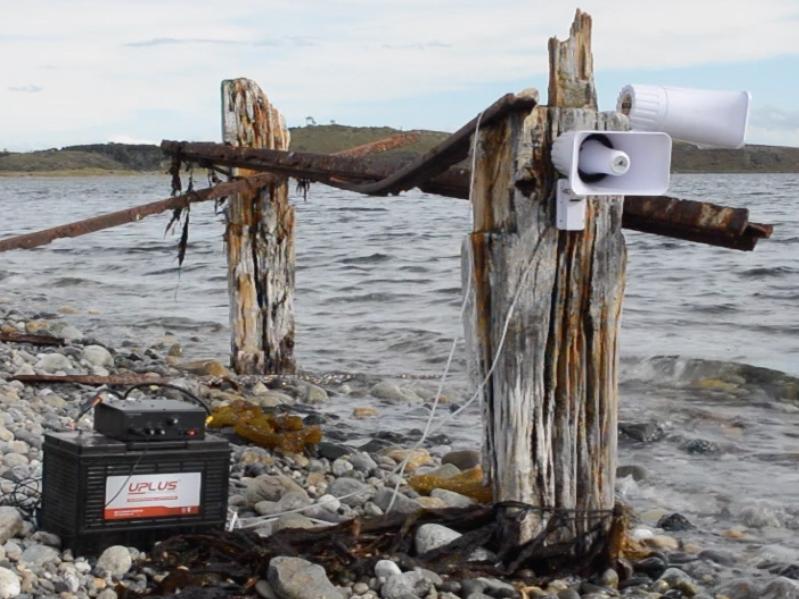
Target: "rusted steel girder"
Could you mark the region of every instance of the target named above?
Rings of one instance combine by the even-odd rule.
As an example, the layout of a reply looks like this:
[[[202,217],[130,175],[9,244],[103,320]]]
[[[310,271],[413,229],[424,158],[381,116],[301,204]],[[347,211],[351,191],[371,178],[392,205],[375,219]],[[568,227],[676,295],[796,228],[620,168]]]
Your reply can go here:
[[[773,225],[748,222],[748,209],[726,207],[712,203],[686,200],[665,196],[656,197],[626,196],[624,205],[623,226],[628,229],[727,248],[748,251],[753,249],[759,239],[771,237]],[[281,152],[228,147],[220,144],[165,141],[161,145],[166,153],[203,164],[221,164],[271,172],[323,183],[339,188],[363,192],[365,180],[381,183],[398,170],[409,171],[400,164],[376,164],[347,157],[293,152]],[[441,163],[448,164],[462,160],[462,155],[454,153],[446,156],[440,154],[431,159],[440,162],[435,168],[422,172],[442,172],[430,179],[404,179],[403,187],[411,183],[423,191],[454,198],[467,199],[469,194],[470,171],[457,166],[441,171]],[[374,185],[372,195],[383,195],[387,187]]]

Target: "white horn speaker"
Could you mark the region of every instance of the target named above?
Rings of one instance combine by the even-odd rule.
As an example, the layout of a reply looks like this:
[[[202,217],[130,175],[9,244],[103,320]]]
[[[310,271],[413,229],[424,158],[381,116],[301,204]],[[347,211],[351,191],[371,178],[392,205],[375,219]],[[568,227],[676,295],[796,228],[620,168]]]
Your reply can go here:
[[[660,195],[666,192],[670,183],[671,139],[667,134],[658,132],[570,131],[559,136],[553,144],[551,154],[552,161],[556,169],[567,177],[570,188],[575,195],[583,196],[594,195]]]
[[[662,131],[677,139],[706,147],[737,149],[744,145],[751,99],[750,93],[746,91],[722,91],[635,84],[625,86],[620,92],[617,103],[617,111],[628,115],[632,130],[643,131]]]

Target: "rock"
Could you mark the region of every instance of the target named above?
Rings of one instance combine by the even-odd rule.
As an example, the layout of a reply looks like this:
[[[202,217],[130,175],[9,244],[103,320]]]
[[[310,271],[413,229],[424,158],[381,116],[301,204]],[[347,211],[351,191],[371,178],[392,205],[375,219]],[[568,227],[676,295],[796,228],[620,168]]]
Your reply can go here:
[[[421,509],[421,504],[399,492],[392,506],[392,512],[402,514],[411,514]],[[392,500],[394,493],[393,489],[389,488],[380,488],[373,499],[373,502],[386,514],[388,507]]]
[[[34,366],[35,369],[47,373],[53,373],[61,371],[68,371],[73,369],[73,364],[67,357],[59,353],[52,353],[48,354],[38,354],[38,360]]]
[[[200,376],[226,377],[231,376],[230,371],[220,361],[210,359],[208,360],[198,360],[176,363],[175,368]]]
[[[626,465],[617,467],[617,478],[624,478],[628,476],[632,476],[633,480],[638,481],[646,479],[648,476],[648,472],[644,467],[637,465]]]
[[[413,597],[424,597],[430,590],[433,586],[422,572],[415,570],[414,571],[397,574],[388,577],[381,588],[381,596],[385,599],[409,599]]]
[[[474,505],[476,502],[469,497],[455,492],[443,489],[435,489],[430,493],[431,497],[437,498],[443,501],[446,507],[468,507]]]
[[[651,443],[661,440],[665,435],[665,431],[659,424],[651,422],[647,423],[635,423],[623,422],[619,424],[620,432],[633,440],[643,443]]]
[[[418,528],[415,536],[415,546],[417,554],[423,554],[443,546],[462,536],[459,532],[438,524],[429,523],[423,525]]]
[[[248,398],[248,401],[261,407],[272,408],[284,405],[292,405],[294,402],[294,398],[287,394],[277,391],[268,390],[265,392]]]
[[[0,544],[5,544],[11,538],[17,535],[22,531],[23,525],[23,518],[17,508],[9,506],[0,506]]]
[[[254,506],[255,511],[262,515],[273,515],[306,507],[312,503],[304,489],[299,491],[289,491],[282,496],[279,501],[268,501],[266,500],[257,502]]]
[[[376,577],[386,579],[393,575],[399,575],[402,573],[398,565],[394,562],[390,560],[379,560],[375,565],[374,572]]]
[[[321,457],[331,460],[335,460],[339,458],[353,453],[354,449],[348,446],[322,441],[317,446],[317,454]]]
[[[773,580],[765,586],[759,599],[799,599],[799,583],[786,578],[781,577]]]
[[[601,586],[611,589],[617,589],[619,585],[619,576],[615,569],[609,567],[601,576],[598,581]]]
[[[671,513],[660,518],[657,523],[657,527],[670,531],[683,531],[696,528],[686,517],[678,513]]]
[[[89,345],[83,348],[82,357],[90,365],[102,367],[113,367],[114,363],[113,357],[107,349],[99,345]]]
[[[273,590],[283,599],[344,599],[344,594],[335,587],[328,579],[324,569],[320,566],[299,558],[280,556],[272,559],[269,564],[268,571],[268,581]]]
[[[52,323],[51,322],[49,329],[51,334],[61,338],[68,342],[84,338],[83,337],[83,333],[73,326],[61,321]]]
[[[481,577],[476,580],[483,584],[482,591],[492,597],[499,598],[514,598],[519,596],[518,591],[510,584],[495,578]]]
[[[40,567],[49,562],[54,562],[59,560],[59,552],[55,549],[48,546],[36,544],[31,544],[22,553],[19,560],[21,564],[29,566]]]
[[[442,460],[442,464],[452,464],[462,471],[471,469],[481,464],[481,456],[478,451],[470,450],[460,450],[456,451],[452,451],[443,456]]]
[[[168,348],[167,355],[171,357],[177,358],[183,356],[183,348],[180,343],[174,343]]]
[[[98,559],[95,567],[95,571],[100,577],[110,576],[114,578],[121,578],[130,571],[132,564],[132,557],[130,552],[127,547],[119,545],[115,545],[104,550]]]
[[[417,395],[413,390],[401,388],[395,383],[384,381],[373,386],[369,392],[373,397],[391,401],[417,403],[423,402],[422,398]]]
[[[118,597],[116,591],[110,588],[106,588],[101,591],[97,595],[96,599],[117,599]]]
[[[707,454],[715,454],[720,452],[719,446],[714,442],[702,439],[692,439],[680,445],[680,449],[690,454],[706,455]]]
[[[360,505],[371,499],[375,492],[374,488],[367,484],[352,478],[346,477],[342,477],[332,482],[328,488],[328,492],[348,505],[353,506]]]
[[[292,514],[285,514],[278,519],[273,526],[273,533],[287,528],[293,528],[308,529],[317,527],[317,524],[309,518],[298,513],[294,513]]]
[[[424,509],[442,509],[447,507],[446,503],[443,500],[436,497],[428,496],[421,496],[415,499]]]
[[[666,583],[670,588],[679,590],[684,594],[691,597],[699,593],[699,588],[690,576],[683,571],[677,568],[668,568],[661,576],[658,580]]]
[[[753,582],[747,579],[738,579],[724,584],[719,590],[717,597],[725,597],[729,599],[762,599],[760,592]]]
[[[279,599],[267,581],[263,579],[259,579],[255,586],[255,590],[258,595],[264,599]]]
[[[675,551],[679,549],[679,541],[673,537],[666,535],[653,535],[653,536],[645,540],[646,544],[651,547],[667,551]]]
[[[710,549],[699,552],[698,557],[697,558],[728,566],[732,566],[737,562],[737,558],[733,552],[721,549]]]
[[[634,571],[645,574],[654,580],[660,578],[669,565],[662,559],[658,557],[649,557],[634,563]]]
[[[350,472],[354,469],[352,462],[342,457],[335,460],[331,466],[331,471],[335,476],[340,477]]]
[[[0,567],[0,599],[12,599],[19,596],[21,592],[21,585],[20,580],[16,573],[4,567]]]
[[[364,407],[355,407],[353,410],[353,417],[359,419],[363,419],[373,417],[378,415],[378,410],[373,407],[368,406]]]
[[[419,467],[433,462],[433,459],[427,450],[422,448],[412,449],[403,449],[397,448],[387,452],[388,457],[394,460],[397,464],[407,461],[405,469],[408,472],[413,472]]]
[[[305,495],[307,498],[307,493],[292,479],[284,475],[268,475],[264,474],[248,481],[246,486],[245,495],[248,505],[252,506],[261,501],[278,501],[282,496],[288,492],[296,492]]]
[[[61,544],[61,540],[59,536],[55,534],[48,532],[39,530],[31,536],[31,539],[36,542],[42,544],[57,548],[60,548]]]
[[[309,404],[318,404],[326,402],[329,400],[328,393],[322,388],[316,385],[306,382],[303,386],[302,397],[302,401]]]
[[[356,470],[368,474],[378,469],[378,465],[370,455],[364,452],[355,452],[349,456],[349,460]]]
[[[739,516],[745,525],[752,528],[782,527],[782,519],[777,511],[773,508],[764,504],[755,505],[748,506],[741,510]]]
[[[19,466],[27,465],[29,461],[27,457],[18,453],[8,453],[3,456],[3,463],[10,468],[13,468]]]

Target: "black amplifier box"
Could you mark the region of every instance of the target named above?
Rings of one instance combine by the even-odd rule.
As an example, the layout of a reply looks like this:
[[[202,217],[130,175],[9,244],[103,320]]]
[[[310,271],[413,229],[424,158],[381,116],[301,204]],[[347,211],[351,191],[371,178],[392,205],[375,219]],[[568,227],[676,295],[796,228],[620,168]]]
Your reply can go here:
[[[162,399],[158,400],[138,400],[134,401],[118,400],[101,403],[94,408],[94,430],[106,436],[123,441],[142,441],[146,440],[159,441],[188,440],[203,439],[205,434],[205,422],[207,415],[203,408],[191,403],[175,400]]]
[[[149,550],[156,541],[177,534],[192,533],[224,528],[227,512],[230,445],[224,440],[209,434],[204,439],[178,442],[151,441],[126,443],[95,433],[46,433],[43,446],[42,504],[38,515],[40,528],[60,535],[65,546],[80,554],[96,554],[111,545],[120,544]]]

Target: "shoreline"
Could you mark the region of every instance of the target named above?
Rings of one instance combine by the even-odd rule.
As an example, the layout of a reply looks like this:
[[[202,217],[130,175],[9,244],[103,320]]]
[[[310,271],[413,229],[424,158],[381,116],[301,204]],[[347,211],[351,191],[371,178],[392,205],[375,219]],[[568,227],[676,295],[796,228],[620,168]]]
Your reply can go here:
[[[0,489],[6,494],[41,471],[42,433],[67,428],[81,405],[95,390],[71,384],[34,384],[8,381],[14,374],[89,374],[97,376],[151,373],[187,388],[216,408],[244,400],[266,411],[282,410],[302,417],[306,426],[321,426],[323,442],[303,453],[282,453],[237,440],[233,447],[229,504],[241,522],[268,548],[275,534],[291,539],[294,530],[335,526],[354,518],[380,518],[392,500],[394,486],[400,484],[394,508],[408,516],[420,509],[477,506],[469,497],[441,489],[422,495],[408,484],[411,476],[430,473],[445,479],[466,474],[481,461],[477,448],[453,450],[444,434],[416,449],[417,438],[375,429],[365,443],[346,426],[351,420],[379,423],[379,410],[366,404],[368,396],[388,405],[400,403],[418,407],[430,403],[429,389],[387,382],[362,382],[347,377],[319,379],[305,376],[261,377],[232,375],[219,360],[182,360],[178,340],[169,337],[143,348],[126,341],[118,347],[102,346],[58,316],[34,319],[13,310],[0,317],[0,333],[52,334],[68,339],[62,348],[0,342],[0,405],[7,416],[0,432],[5,454],[0,471]],[[677,597],[674,591],[699,598],[709,598],[695,565],[720,567],[725,557],[679,541],[680,519],[670,518],[677,523],[646,534],[639,528],[631,532],[640,555],[625,562],[629,570],[599,572],[589,580],[569,575],[553,578],[468,576],[420,568],[401,553],[383,555],[367,574],[335,570],[323,571],[311,562],[289,555],[274,558],[260,576],[248,595],[243,579],[237,579],[244,597],[313,598],[323,595],[343,599],[393,599],[436,596],[440,599],[518,597],[523,587],[534,596],[567,599],[623,596],[635,598]],[[20,583],[20,592],[37,597],[92,597],[115,599],[117,583],[137,593],[156,593],[170,569],[150,554],[131,547],[114,546],[96,557],[73,555],[54,534],[37,530],[34,518],[15,507],[4,507],[1,529],[0,596],[4,578]],[[417,553],[458,537],[460,532],[437,523],[418,527],[409,551]],[[291,570],[308,576],[313,589],[305,594],[288,588]],[[768,597],[766,589],[789,588],[785,578],[775,578],[744,597]],[[348,415],[334,404],[346,397],[364,398],[364,405]],[[91,416],[81,417],[76,429],[91,431]],[[400,476],[400,465],[408,459],[407,472]],[[233,439],[229,430],[222,429],[223,436]]]

